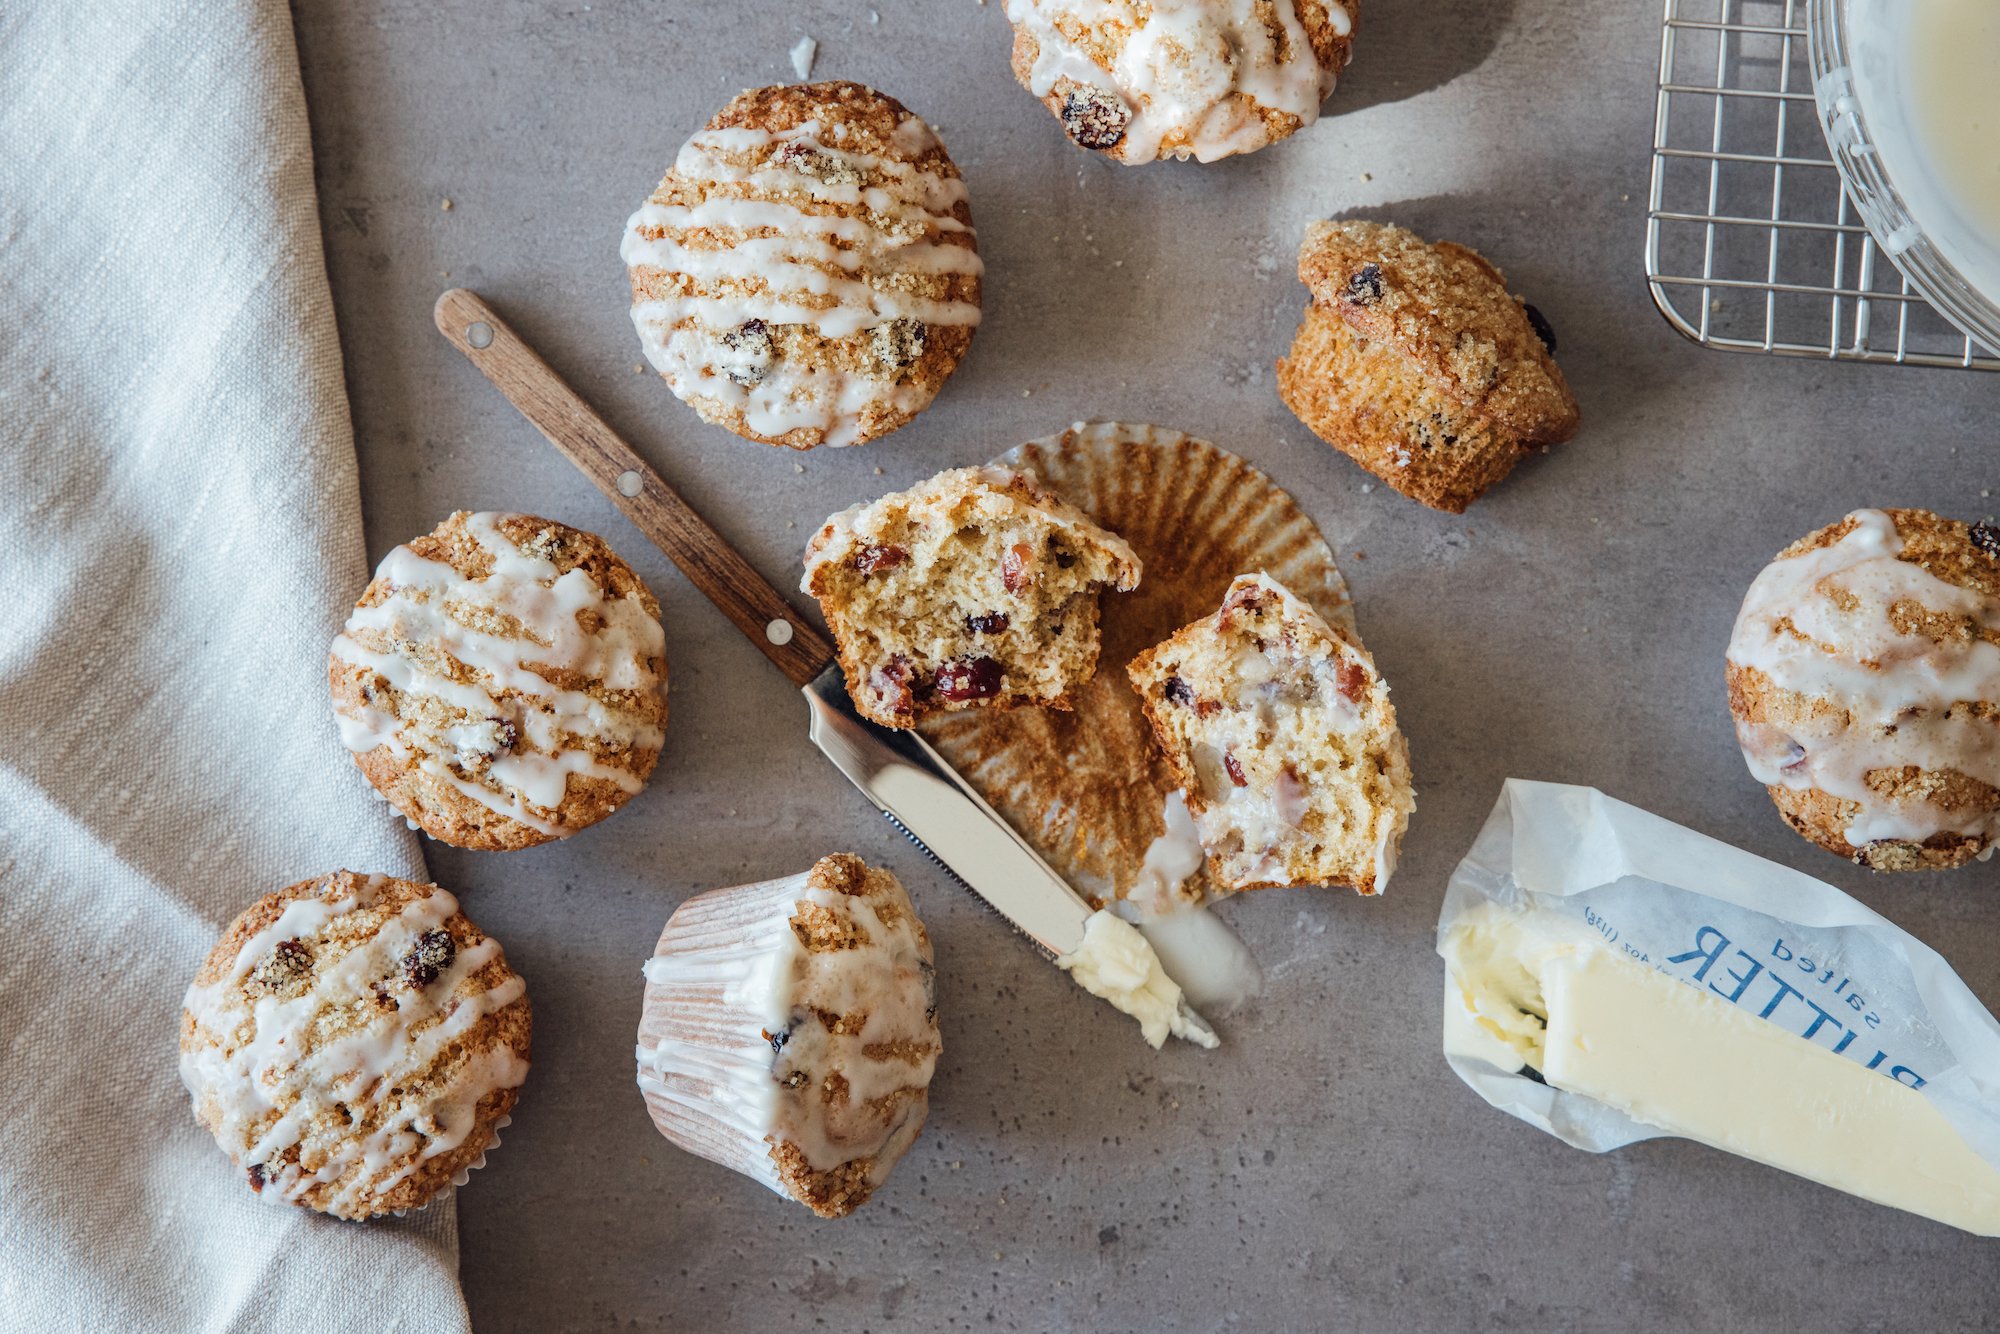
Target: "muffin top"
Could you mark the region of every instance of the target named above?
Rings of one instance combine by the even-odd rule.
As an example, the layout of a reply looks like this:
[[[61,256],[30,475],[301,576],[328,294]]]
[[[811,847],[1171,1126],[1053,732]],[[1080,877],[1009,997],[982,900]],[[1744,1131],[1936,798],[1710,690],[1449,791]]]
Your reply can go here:
[[[980,314],[980,264],[962,175],[928,126],[892,98],[857,83],[831,82],[757,89],[740,94],[682,147],[672,169],[628,223],[621,253],[631,275],[634,320],[650,363],[703,418],[753,440],[796,448],[864,443],[904,424],[927,405],[968,347]]]
[[[1313,123],[1349,59],[1357,0],[1175,0],[1145,4],[1136,0],[1007,0],[1006,13],[1015,30],[1012,64],[1019,81],[1053,110],[1074,143],[1128,164],[1191,156],[1203,162],[1257,150]]]
[[[1073,538],[1079,547],[1102,549],[1108,561],[1104,579],[1125,591],[1137,586],[1143,567],[1129,545],[1024,473],[997,464],[949,469],[908,488],[850,508],[830,517],[808,542],[801,590],[819,597],[835,587],[843,563],[863,574],[904,563],[912,554],[906,550],[882,547],[882,540],[896,533],[947,535],[971,523],[986,527],[1032,512],[1036,519]]]
[[[388,553],[332,647],[328,674],[341,738],[375,788],[426,834],[457,846],[491,850],[523,847],[566,836],[604,817],[641,789],[659,757],[667,711],[664,642],[657,603],[631,569],[594,535],[529,515],[459,512],[430,533]]]
[[[1559,443],[1574,434],[1578,420],[1577,405],[1552,355],[1554,336],[1541,316],[1508,292],[1503,273],[1477,252],[1451,242],[1428,243],[1403,228],[1373,221],[1316,221],[1309,226],[1300,251],[1298,272],[1318,309],[1334,313],[1366,339],[1395,347],[1436,391],[1528,445]]]
[[[1860,510],[1790,546],[1759,574],[1746,595],[1728,649],[1732,703],[1746,759],[1755,777],[1775,789],[1825,793],[1835,801],[1822,815],[1836,825],[1846,851],[1871,864],[1900,869],[1865,854],[1875,845],[1934,845],[1946,866],[1978,854],[2000,836],[2000,532],[1913,509]]]
[[[508,967],[500,947],[463,916],[453,895],[435,886],[342,871],[267,894],[234,921],[208,956],[185,996],[179,1062],[197,1116],[262,1194],[352,1220],[421,1206],[446,1184],[480,1163],[512,1108],[528,1067],[530,1014],[523,981]]]

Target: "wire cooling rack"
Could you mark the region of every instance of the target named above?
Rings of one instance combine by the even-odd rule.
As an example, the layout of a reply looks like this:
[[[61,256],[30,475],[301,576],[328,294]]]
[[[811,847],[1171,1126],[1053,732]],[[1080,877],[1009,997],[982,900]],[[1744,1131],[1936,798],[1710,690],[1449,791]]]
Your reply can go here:
[[[1915,293],[1873,242],[1842,185],[1818,125],[1809,64],[1804,0],[1666,0],[1646,251],[1647,275],[1656,304],[1675,329],[1704,346],[1736,351],[1842,360],[2000,370],[2000,357],[1954,327]]]

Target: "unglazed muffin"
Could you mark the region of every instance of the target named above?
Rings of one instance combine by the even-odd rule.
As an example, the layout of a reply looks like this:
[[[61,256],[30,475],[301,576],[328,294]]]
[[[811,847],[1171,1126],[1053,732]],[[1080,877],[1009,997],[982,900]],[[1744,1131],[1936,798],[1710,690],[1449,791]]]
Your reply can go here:
[[[868,1201],[915,1141],[928,1111],[928,1088],[941,1048],[936,1016],[933,958],[927,933],[896,877],[849,854],[835,854],[799,876],[705,893],[683,903],[669,920],[644,971],[647,981],[637,1047],[638,1081],[660,1132],[680,1147],[757,1180],[826,1218],[845,1216]]]
[[[1730,703],[1747,765],[1796,832],[1830,852],[1881,871],[1950,868],[1988,855],[2000,833],[2000,532],[1913,509],[1859,510],[1789,546],[1752,582],[1726,652]]]
[[[1401,493],[1437,509],[1460,514],[1529,452],[1567,441],[1579,428],[1578,406],[1553,358],[1555,335],[1537,310],[1508,293],[1503,274],[1478,253],[1450,242],[1427,243],[1404,229],[1371,221],[1313,222],[1300,251],[1298,273],[1312,294],[1289,354],[1277,363],[1277,385],[1283,402],[1308,428]]]
[[[1303,884],[1344,885],[1371,896],[1386,888],[1414,802],[1406,747],[1384,684],[1365,650],[1337,634],[1312,608],[1266,574],[1246,574],[1234,580],[1218,612],[1179,631],[1129,664],[1128,672],[1193,817],[1214,885],[1224,892]]]
[[[1052,110],[1074,143],[1130,165],[1191,156],[1203,162],[1260,149],[1312,124],[1351,56],[1356,0],[1007,0],[1006,15],[1015,28],[1011,64],[1019,82]]]
[[[637,576],[598,536],[529,515],[461,512],[385,558],[330,651],[329,678],[341,738],[372,785],[417,828],[442,841],[474,850],[516,849],[567,836],[602,819],[643,788],[660,755],[667,712],[664,642],[657,603]]]
[[[981,269],[962,175],[929,127],[892,98],[854,82],[829,82],[753,89],[736,97],[682,147],[671,170],[628,223],[621,249],[634,293],[631,314],[649,362],[702,418],[748,439],[800,449],[864,443],[899,428],[927,406],[966,351],[980,317]]]
[[[1093,676],[1099,652],[1099,594],[1104,585],[1127,591],[1138,585],[1142,566],[1129,546],[1019,472],[993,466],[948,470],[917,486],[832,516],[808,543],[803,589],[818,600],[836,639],[850,695],[860,713],[885,726],[905,728],[931,713],[979,706],[1069,708],[1071,692]]]
[[[436,886],[343,871],[295,884],[260,898],[228,927],[186,992],[180,1031],[180,1071],[200,1120],[261,1195],[353,1220],[415,1208],[480,1164],[512,1110],[528,1068],[531,1023],[524,983],[508,966],[500,947],[463,916],[454,897]]]

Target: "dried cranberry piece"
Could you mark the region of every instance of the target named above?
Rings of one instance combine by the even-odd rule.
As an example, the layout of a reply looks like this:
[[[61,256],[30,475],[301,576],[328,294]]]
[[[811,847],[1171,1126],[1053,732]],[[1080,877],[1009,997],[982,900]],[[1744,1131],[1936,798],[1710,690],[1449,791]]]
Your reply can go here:
[[[1080,88],[1070,92],[1065,99],[1060,115],[1064,128],[1075,143],[1087,149],[1102,150],[1113,148],[1122,141],[1132,115],[1119,98],[1103,89]]]
[[[775,354],[774,344],[768,327],[762,319],[751,319],[722,335],[720,342],[735,357],[734,361],[722,368],[726,377],[736,384],[747,388],[762,382],[768,373]]]
[[[999,612],[990,612],[965,618],[965,623],[969,632],[976,634],[1002,634],[1008,629],[1010,622],[1006,614]]]
[[[918,695],[927,685],[913,671],[906,655],[898,653],[871,673],[870,684],[878,698],[883,700],[891,712],[899,714],[908,712]]]
[[[1554,354],[1557,349],[1557,339],[1551,323],[1535,305],[1523,302],[1523,309],[1526,317],[1536,335],[1550,353]]]
[[[1227,596],[1221,609],[1223,613],[1240,610],[1245,611],[1255,611],[1263,605],[1263,591],[1259,586],[1252,584],[1236,589]],[[1257,646],[1261,649],[1266,646],[1260,639]]]
[[[1002,572],[1004,588],[1010,593],[1015,593],[1032,582],[1034,577],[1031,564],[1034,553],[1026,544],[1018,543],[1009,547],[1002,557]]]
[[[860,574],[867,576],[881,570],[893,568],[904,563],[910,555],[906,549],[892,544],[869,544],[861,545],[853,557],[853,564]]]
[[[1240,764],[1232,752],[1225,752],[1223,760],[1225,768],[1232,783],[1238,787],[1248,787],[1248,780]]]
[[[400,962],[405,977],[413,988],[421,988],[436,980],[442,971],[450,966],[455,958],[456,950],[455,942],[449,933],[441,929],[433,929],[422,934],[412,949]]]
[[[1365,265],[1350,277],[1345,290],[1345,300],[1356,305],[1371,305],[1381,300],[1384,294],[1384,287],[1380,265],[1372,262]]]
[[[2000,560],[2000,528],[1990,524],[1982,523],[1971,526],[1969,533],[1973,546],[1989,557]]]
[[[248,1167],[247,1171],[248,1181],[253,1191],[261,1193],[267,1180],[263,1164],[253,1164]]]
[[[1000,693],[1003,671],[1000,664],[989,656],[955,659],[944,664],[936,672],[935,691],[948,700],[955,702],[992,698]]]
[[[1359,702],[1365,692],[1367,684],[1367,673],[1358,661],[1343,659],[1339,662],[1336,672],[1336,688],[1342,696],[1353,702]]]

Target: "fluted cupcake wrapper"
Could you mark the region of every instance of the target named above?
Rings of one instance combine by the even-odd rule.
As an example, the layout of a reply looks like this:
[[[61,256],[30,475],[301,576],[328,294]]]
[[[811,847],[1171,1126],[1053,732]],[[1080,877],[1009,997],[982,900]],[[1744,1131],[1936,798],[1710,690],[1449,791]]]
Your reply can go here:
[[[1134,656],[1215,609],[1233,578],[1243,573],[1268,573],[1311,605],[1339,633],[1359,643],[1349,594],[1328,542],[1287,492],[1251,464],[1214,445],[1159,426],[1080,422],[1065,432],[1011,449],[994,462],[1030,474],[1089,518],[1128,541],[1144,562],[1145,576],[1136,592],[1102,597],[1102,649],[1094,680],[1072,693],[1074,712],[965,710],[929,718],[919,728],[955,768],[1080,891],[1107,901],[1128,896],[1140,881],[1149,850],[1165,831],[1165,802],[1177,784],[1156,754],[1150,727],[1124,669]],[[1190,893],[1207,893],[1205,872],[1185,882]]]
[[[771,970],[790,957],[791,918],[808,882],[805,874],[760,883],[710,891],[686,901],[670,918],[646,967],[647,983],[637,1042],[638,1082],[660,1133],[679,1147],[757,1180],[779,1194],[787,1194],[772,1159],[769,1139],[774,1111],[773,1046],[761,1035],[770,1023]]]

